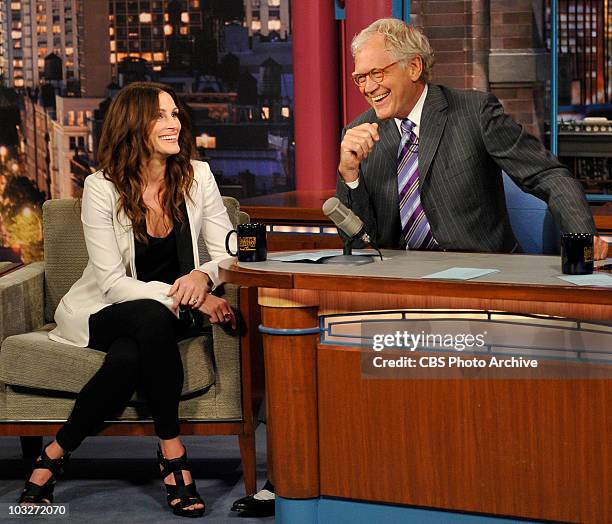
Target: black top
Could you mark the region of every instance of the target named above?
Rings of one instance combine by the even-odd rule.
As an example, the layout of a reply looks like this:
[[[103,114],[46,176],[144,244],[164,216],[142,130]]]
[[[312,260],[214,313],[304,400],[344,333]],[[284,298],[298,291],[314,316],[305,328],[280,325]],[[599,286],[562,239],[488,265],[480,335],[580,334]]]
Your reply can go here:
[[[180,275],[179,268],[179,262],[177,250],[176,233],[176,224],[168,235],[162,238],[150,236],[147,232],[148,244],[142,243],[135,239],[135,254],[136,270],[138,279],[145,282],[154,281],[160,281],[172,285]]]

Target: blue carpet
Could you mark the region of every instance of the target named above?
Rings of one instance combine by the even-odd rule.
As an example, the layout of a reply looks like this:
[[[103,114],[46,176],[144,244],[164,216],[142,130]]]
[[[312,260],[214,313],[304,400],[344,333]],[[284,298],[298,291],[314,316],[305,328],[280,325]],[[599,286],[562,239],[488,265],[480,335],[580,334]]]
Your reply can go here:
[[[174,516],[166,504],[165,495],[156,465],[157,439],[149,437],[91,437],[72,455],[65,475],[59,480],[55,490],[55,502],[69,505],[70,519],[55,520],[73,523],[131,523],[198,522]],[[230,511],[231,503],[245,494],[240,463],[238,437],[192,437],[182,437],[199,491],[206,503],[206,513],[203,523],[265,524],[275,522],[273,517],[257,519],[240,517]],[[15,437],[0,437],[0,503],[15,503],[29,470],[21,458],[19,439]],[[260,425],[257,430],[257,487],[261,488],[265,480],[266,465],[265,454],[265,425]],[[0,515],[0,522],[17,522],[6,515]]]

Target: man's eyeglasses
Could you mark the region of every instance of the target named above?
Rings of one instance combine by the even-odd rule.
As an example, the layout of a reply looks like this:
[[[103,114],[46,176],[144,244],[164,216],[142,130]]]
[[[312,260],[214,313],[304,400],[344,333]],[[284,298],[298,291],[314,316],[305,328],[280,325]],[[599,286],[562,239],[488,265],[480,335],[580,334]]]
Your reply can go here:
[[[384,79],[385,71],[400,61],[396,61],[383,68],[375,68],[366,73],[353,73],[352,77],[355,83],[359,87],[365,86],[366,81],[366,77],[370,76],[370,79],[376,83],[381,83]]]

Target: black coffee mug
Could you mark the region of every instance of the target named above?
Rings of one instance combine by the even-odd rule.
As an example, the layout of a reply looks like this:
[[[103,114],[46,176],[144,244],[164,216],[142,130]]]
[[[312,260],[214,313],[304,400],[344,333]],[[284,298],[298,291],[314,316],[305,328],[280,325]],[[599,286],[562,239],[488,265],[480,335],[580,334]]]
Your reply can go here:
[[[226,237],[225,242],[226,251],[232,256],[237,256],[239,261],[244,262],[254,262],[265,261],[267,257],[266,225],[259,223],[248,223],[244,224],[238,224],[237,229],[229,232]],[[229,243],[232,233],[237,233],[238,249],[236,254],[230,250]]]
[[[593,235],[582,233],[564,233],[561,238],[562,271],[564,274],[577,275],[589,274],[593,273],[594,247]]]

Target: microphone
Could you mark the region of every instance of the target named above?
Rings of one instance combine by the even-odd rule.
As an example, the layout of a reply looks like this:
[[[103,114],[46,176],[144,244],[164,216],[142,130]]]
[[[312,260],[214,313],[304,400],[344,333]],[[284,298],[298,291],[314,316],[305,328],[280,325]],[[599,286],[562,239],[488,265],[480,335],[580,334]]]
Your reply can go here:
[[[336,227],[346,234],[352,240],[356,238],[361,240],[368,245],[372,243],[368,234],[365,230],[365,226],[362,220],[351,210],[341,203],[337,197],[331,197],[322,205],[322,210],[325,215],[332,220]]]
[[[367,255],[352,255],[352,244],[355,239],[359,239],[376,250],[382,261],[383,257],[379,250],[373,244],[369,235],[365,230],[365,226],[363,222],[353,211],[349,209],[335,197],[331,197],[322,205],[322,210],[325,215],[332,220],[336,227],[348,236],[348,241],[344,243],[344,254],[326,259],[323,263],[355,265],[360,265],[373,262],[372,256]]]

